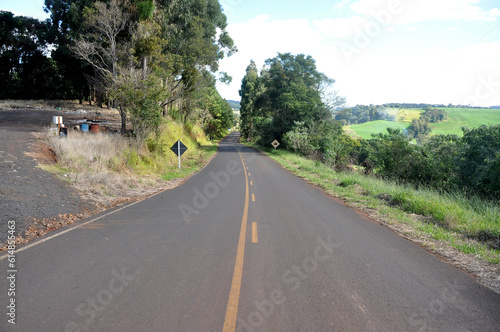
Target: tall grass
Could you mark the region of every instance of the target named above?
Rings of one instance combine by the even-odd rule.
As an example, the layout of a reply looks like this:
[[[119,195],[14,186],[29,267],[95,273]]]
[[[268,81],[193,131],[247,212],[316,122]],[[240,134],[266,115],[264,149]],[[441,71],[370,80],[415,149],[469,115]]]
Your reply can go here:
[[[65,180],[86,191],[95,191],[110,197],[135,196],[139,191],[150,190],[155,186],[160,186],[167,180],[186,176],[196,171],[206,163],[216,150],[217,146],[206,139],[203,133],[199,127],[192,125],[189,132],[180,124],[172,121],[162,125],[159,135],[149,138],[147,146],[138,149],[132,138],[128,138],[119,134],[109,133],[90,134],[72,130],[65,139],[54,135],[49,132],[46,137],[58,160],[58,165],[49,169],[61,174]],[[178,158],[169,148],[179,139],[189,148],[182,157],[182,169],[178,170]]]

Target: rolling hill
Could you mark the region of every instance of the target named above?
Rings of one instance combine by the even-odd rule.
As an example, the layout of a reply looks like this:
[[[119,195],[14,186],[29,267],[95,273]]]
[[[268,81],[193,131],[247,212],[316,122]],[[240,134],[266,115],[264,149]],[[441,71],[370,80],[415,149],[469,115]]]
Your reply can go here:
[[[431,135],[446,134],[451,134],[462,135],[462,127],[472,128],[476,128],[482,125],[500,125],[500,109],[484,109],[462,108],[439,108],[445,110],[448,114],[449,120],[439,123],[431,123],[432,130]],[[367,122],[362,124],[358,124],[344,127],[346,133],[354,137],[360,137],[364,139],[368,139],[372,138],[371,134],[386,133],[386,128],[405,129],[409,127],[412,119],[419,116],[419,113],[425,112],[421,109],[400,109],[396,111],[396,109],[389,109],[388,112],[396,112],[398,122],[381,120]]]

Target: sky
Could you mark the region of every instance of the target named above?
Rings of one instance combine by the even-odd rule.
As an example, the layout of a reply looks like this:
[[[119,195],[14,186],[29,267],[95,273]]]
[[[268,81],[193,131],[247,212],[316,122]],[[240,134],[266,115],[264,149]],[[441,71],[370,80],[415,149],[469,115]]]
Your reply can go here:
[[[229,86],[218,85],[221,95],[227,99],[239,100],[238,90],[250,60],[254,60],[261,69],[265,59],[276,57],[277,52],[312,55],[319,70],[337,81],[333,88],[346,97],[348,105],[364,104],[403,103],[470,104],[474,106],[500,105],[500,0],[374,0],[308,1],[258,0],[220,0],[229,23],[227,28],[240,52],[220,62],[220,70],[228,72],[234,79]]]
[[[239,91],[246,68],[252,59],[260,70],[266,59],[275,57],[279,53],[286,53],[311,55],[315,59],[318,70],[336,81],[333,87],[340,95],[346,97],[348,106],[390,103],[462,104],[476,106],[487,106],[500,105],[500,0],[344,0],[334,1],[316,0],[312,1],[268,0],[219,0],[228,20],[228,30],[240,52],[221,61],[219,69],[228,73],[234,79],[230,85],[218,84],[219,93],[226,99],[239,100]],[[0,9],[12,11],[17,14],[45,19],[49,16],[43,12],[43,0],[0,0]]]

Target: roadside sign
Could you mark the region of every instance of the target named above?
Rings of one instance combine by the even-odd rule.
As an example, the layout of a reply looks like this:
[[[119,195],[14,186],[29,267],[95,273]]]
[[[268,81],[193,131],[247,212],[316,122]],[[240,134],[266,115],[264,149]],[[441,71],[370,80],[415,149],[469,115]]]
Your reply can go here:
[[[181,164],[180,159],[181,155],[187,150],[187,148],[179,139],[171,148],[172,151],[178,156],[179,162],[179,169],[181,168]]]
[[[271,144],[275,149],[281,144],[275,139]]]
[[[181,156],[187,149],[187,148],[179,139],[171,148],[171,149],[176,155]]]

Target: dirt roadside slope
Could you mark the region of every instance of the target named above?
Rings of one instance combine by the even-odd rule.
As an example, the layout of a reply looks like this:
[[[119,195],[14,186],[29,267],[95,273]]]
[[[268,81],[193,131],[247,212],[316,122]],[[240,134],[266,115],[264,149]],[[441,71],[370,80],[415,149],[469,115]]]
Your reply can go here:
[[[59,228],[63,224],[68,223],[85,216],[95,208],[94,204],[81,199],[78,194],[63,181],[38,167],[39,161],[30,155],[35,154],[50,159],[50,151],[44,147],[40,140],[36,139],[35,134],[44,130],[51,122],[54,115],[62,115],[61,112],[37,109],[28,109],[24,110],[0,110],[0,247],[7,243],[7,223],[11,220],[15,221],[17,236],[24,237],[27,230],[31,228],[31,237],[42,231]]]

